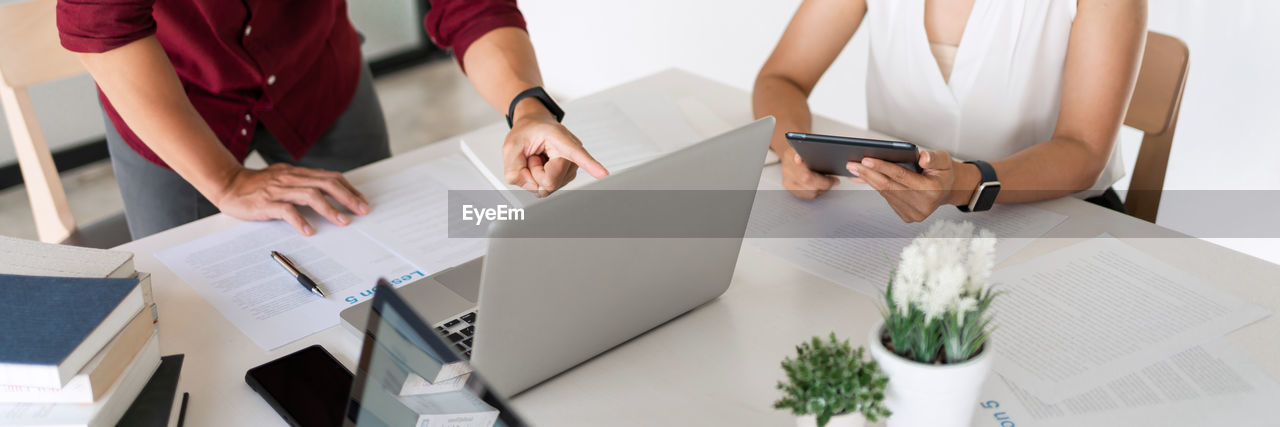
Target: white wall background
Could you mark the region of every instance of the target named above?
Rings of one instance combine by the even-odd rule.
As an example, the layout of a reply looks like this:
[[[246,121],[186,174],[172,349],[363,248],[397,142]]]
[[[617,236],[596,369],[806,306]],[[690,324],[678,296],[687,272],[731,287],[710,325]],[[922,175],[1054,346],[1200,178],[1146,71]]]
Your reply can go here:
[[[1280,125],[1280,58],[1276,47],[1280,40],[1280,27],[1272,22],[1280,13],[1280,2],[1269,0],[1216,1],[1212,0],[1150,0],[1149,29],[1177,36],[1190,46],[1191,68],[1164,188],[1183,190],[1260,189],[1275,190],[1267,197],[1280,197]],[[652,0],[646,1],[544,0],[521,2],[549,90],[573,98],[669,67],[678,67],[747,90],[800,2],[796,0]],[[866,33],[859,32],[817,87],[810,101],[813,111],[859,126],[866,126],[865,86]],[[1280,264],[1280,239],[1211,239],[1219,243]],[[1170,206],[1163,204],[1159,224],[1176,229],[1187,228],[1190,210],[1218,211],[1228,221],[1233,213],[1225,207]],[[1128,128],[1121,134],[1121,149],[1131,172],[1142,134]],[[1127,188],[1127,179],[1117,184],[1117,189]],[[1267,235],[1279,235],[1274,227]],[[1280,222],[1263,226],[1280,227]]]

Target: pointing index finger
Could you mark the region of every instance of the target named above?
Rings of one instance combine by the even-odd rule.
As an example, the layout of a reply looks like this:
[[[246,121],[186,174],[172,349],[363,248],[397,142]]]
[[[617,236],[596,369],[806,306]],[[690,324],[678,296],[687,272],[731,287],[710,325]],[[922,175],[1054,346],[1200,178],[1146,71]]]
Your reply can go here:
[[[580,145],[568,149],[568,160],[572,161],[580,167],[588,172],[592,176],[596,178],[601,178],[609,175],[607,169],[593,157]]]

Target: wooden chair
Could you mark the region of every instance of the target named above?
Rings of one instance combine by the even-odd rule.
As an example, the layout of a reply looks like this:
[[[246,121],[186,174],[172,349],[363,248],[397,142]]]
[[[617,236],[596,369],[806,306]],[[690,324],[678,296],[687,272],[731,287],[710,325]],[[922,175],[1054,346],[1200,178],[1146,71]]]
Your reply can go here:
[[[77,227],[67,202],[66,194],[35,114],[27,87],[86,73],[77,56],[60,45],[55,18],[56,0],[35,0],[0,5],[0,103],[11,131],[16,154],[30,202],[39,239],[45,242],[100,247],[111,247],[130,240],[122,214],[83,228]]]
[[[1179,114],[1181,101],[1189,68],[1189,50],[1183,42],[1176,38],[1156,32],[1148,32],[1144,55],[1135,89],[1123,124],[1143,131],[1144,135],[1125,199],[1125,207],[1130,215],[1154,223],[1159,206],[1172,142]]]

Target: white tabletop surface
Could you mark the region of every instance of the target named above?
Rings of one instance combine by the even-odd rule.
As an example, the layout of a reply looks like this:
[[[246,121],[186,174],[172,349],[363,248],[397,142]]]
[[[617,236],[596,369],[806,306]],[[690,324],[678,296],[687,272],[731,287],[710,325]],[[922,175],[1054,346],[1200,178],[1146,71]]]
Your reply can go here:
[[[771,408],[778,394],[773,385],[781,378],[780,360],[794,351],[794,345],[807,337],[833,332],[859,345],[879,315],[872,299],[806,272],[745,243],[729,290],[719,298],[515,397],[513,404],[530,421],[539,425],[793,425],[792,415]],[[189,426],[284,425],[271,408],[244,383],[246,370],[313,344],[321,344],[351,369],[359,357],[359,341],[339,325],[267,353],[258,347],[155,257],[156,252],[238,224],[239,220],[217,215],[118,247],[134,253],[137,270],[151,273],[160,319],[160,340],[163,354],[186,354],[178,390],[191,393],[186,421]],[[1274,311],[1280,310],[1280,266],[1187,236],[1071,198],[1036,203],[1039,207],[1069,216],[1067,220],[998,267],[1014,264],[1106,231],[1116,235],[1174,235],[1170,238],[1125,238],[1126,242],[1223,289]],[[745,124],[751,120],[749,93],[674,69],[653,75],[586,97],[605,100],[636,90],[660,90],[701,101],[727,124]],[[1229,340],[1276,378],[1280,378],[1280,316],[1272,316],[1229,335]],[[457,138],[451,138],[348,173],[356,186],[426,160],[457,151]],[[866,132],[817,116],[814,127],[821,132],[855,134]]]

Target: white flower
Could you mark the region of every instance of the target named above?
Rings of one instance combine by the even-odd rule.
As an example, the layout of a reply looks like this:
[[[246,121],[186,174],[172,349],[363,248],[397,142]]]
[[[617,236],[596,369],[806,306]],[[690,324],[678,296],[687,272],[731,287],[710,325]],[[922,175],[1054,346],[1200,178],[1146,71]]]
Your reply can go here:
[[[986,289],[994,263],[994,247],[997,239],[990,231],[980,230],[975,237],[973,223],[940,221],[935,223],[902,251],[901,260],[893,280],[892,298],[898,306],[899,314],[906,314],[911,306],[925,312],[927,322],[950,313],[962,321],[966,312],[977,306],[976,296]]]
[[[969,241],[969,254],[967,259],[969,280],[966,291],[974,293],[980,292],[986,288],[994,265],[996,239],[993,233],[985,229],[980,231],[978,235]]]
[[[961,297],[967,277],[967,271],[963,265],[958,263],[947,265],[942,265],[930,272],[930,276],[926,283],[926,292],[919,301],[926,316],[926,323],[934,319],[945,315],[948,309],[954,306],[956,300]]]
[[[974,228],[973,224],[967,221],[957,223],[948,221],[938,221],[932,225],[928,231],[922,237],[949,238],[971,238]]]
[[[956,299],[950,311],[952,311],[956,317],[957,323],[963,324],[965,318],[969,311],[975,309],[978,303],[976,296],[967,296]]]
[[[895,275],[891,297],[897,302],[899,310],[902,314],[906,314],[910,304],[917,299],[917,295],[921,294],[926,272],[925,258],[918,243],[914,242],[903,249],[900,263]]]

